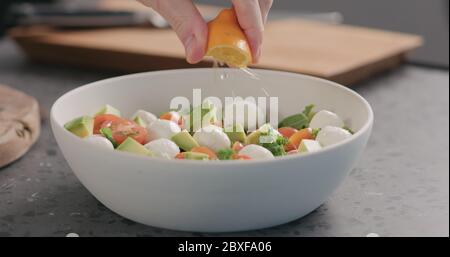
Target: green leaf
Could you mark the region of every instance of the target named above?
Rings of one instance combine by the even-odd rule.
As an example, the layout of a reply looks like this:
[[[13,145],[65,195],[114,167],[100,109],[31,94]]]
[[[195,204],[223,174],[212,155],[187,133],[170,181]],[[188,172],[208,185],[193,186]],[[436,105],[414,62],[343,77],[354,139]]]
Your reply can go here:
[[[115,149],[118,145],[113,138],[112,134],[112,130],[108,127],[104,127],[106,128],[101,128],[100,131],[101,135],[102,135],[106,138],[113,144],[113,145]]]
[[[231,157],[234,153],[235,152],[231,149],[222,149],[218,151],[217,155],[219,160],[231,160]]]
[[[303,112],[302,112],[305,116],[310,117],[311,115],[312,113],[313,115],[312,109],[314,108],[314,104],[310,104],[310,105],[305,106]]]
[[[278,125],[279,128],[284,127],[291,127],[297,129],[301,129],[309,127],[309,123],[314,113],[312,110],[314,107],[313,103],[309,105],[305,106],[304,110],[300,113],[289,116],[283,119]]]
[[[276,141],[277,144],[285,146],[283,145],[286,145],[288,143],[288,139],[282,136],[278,136],[277,140]]]
[[[284,127],[291,127],[297,129],[302,129],[308,126],[309,124],[309,118],[302,113],[298,113],[300,114],[295,114],[287,117],[282,120],[278,125],[279,128]]]

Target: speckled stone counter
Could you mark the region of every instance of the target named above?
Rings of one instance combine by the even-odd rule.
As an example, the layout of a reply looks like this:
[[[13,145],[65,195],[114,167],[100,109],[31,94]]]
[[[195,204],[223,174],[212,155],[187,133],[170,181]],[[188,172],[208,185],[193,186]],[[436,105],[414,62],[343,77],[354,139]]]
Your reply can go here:
[[[120,74],[87,71],[28,63],[10,41],[0,40],[0,82],[24,91],[38,99],[43,109],[42,133],[39,140],[22,159],[0,170],[0,236],[65,236],[71,232],[83,236],[199,236],[221,235],[230,236],[365,236],[369,235],[390,236],[449,236],[449,71],[424,68],[407,65],[358,85],[354,88],[371,103],[375,114],[375,122],[372,136],[364,154],[347,179],[326,203],[309,215],[290,223],[272,228],[241,233],[213,234],[180,232],[145,226],[120,217],[103,206],[81,185],[63,158],[52,135],[46,116],[52,103],[65,92],[79,85]]]

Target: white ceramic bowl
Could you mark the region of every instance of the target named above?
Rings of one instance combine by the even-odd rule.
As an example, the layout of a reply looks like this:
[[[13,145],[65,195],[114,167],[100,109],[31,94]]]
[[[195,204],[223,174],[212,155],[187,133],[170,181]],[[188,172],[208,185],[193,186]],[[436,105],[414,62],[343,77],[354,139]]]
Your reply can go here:
[[[368,103],[354,91],[329,81],[299,74],[264,70],[255,70],[261,80],[255,80],[238,70],[204,69],[185,69],[142,73],[99,81],[75,89],[61,96],[54,104],[51,110],[51,125],[58,144],[69,165],[82,183],[96,198],[113,211],[131,220],[153,226],[185,231],[218,232],[250,230],[273,226],[291,221],[306,215],[325,202],[347,175],[362,152],[370,135],[373,121],[373,113]],[[317,152],[304,155],[291,155],[263,161],[216,161],[206,162],[186,160],[168,160],[144,157],[127,153],[102,149],[91,145],[65,130],[62,124],[75,117],[91,113],[106,102],[120,109],[125,116],[130,116],[136,109],[144,109],[159,114],[168,110],[170,99],[175,96],[186,96],[191,100],[193,88],[201,88],[203,96],[216,96],[221,97],[234,95],[239,96],[264,96],[266,91],[272,96],[279,97],[279,117],[299,112],[309,103],[315,103],[318,109],[329,109],[339,114],[356,133],[350,139]],[[220,73],[227,73],[227,78],[223,80],[217,79]]]

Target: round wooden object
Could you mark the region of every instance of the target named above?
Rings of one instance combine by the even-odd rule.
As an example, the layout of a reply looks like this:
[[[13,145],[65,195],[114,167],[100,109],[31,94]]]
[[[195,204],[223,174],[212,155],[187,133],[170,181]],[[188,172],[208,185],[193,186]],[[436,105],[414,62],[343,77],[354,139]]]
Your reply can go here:
[[[0,168],[16,160],[25,154],[32,145],[38,138],[40,131],[40,119],[38,102],[32,97],[21,92],[6,86],[0,84]]]

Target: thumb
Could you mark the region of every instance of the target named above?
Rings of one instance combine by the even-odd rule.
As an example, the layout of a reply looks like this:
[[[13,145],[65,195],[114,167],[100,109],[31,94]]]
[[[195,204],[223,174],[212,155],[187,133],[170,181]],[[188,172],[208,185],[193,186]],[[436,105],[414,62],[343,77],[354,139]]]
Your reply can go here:
[[[183,0],[138,0],[146,5],[151,7],[167,20],[167,21],[174,30],[184,46],[186,54],[186,60],[190,63],[197,63],[204,57],[207,40],[207,25],[206,23],[197,9],[191,1]]]

